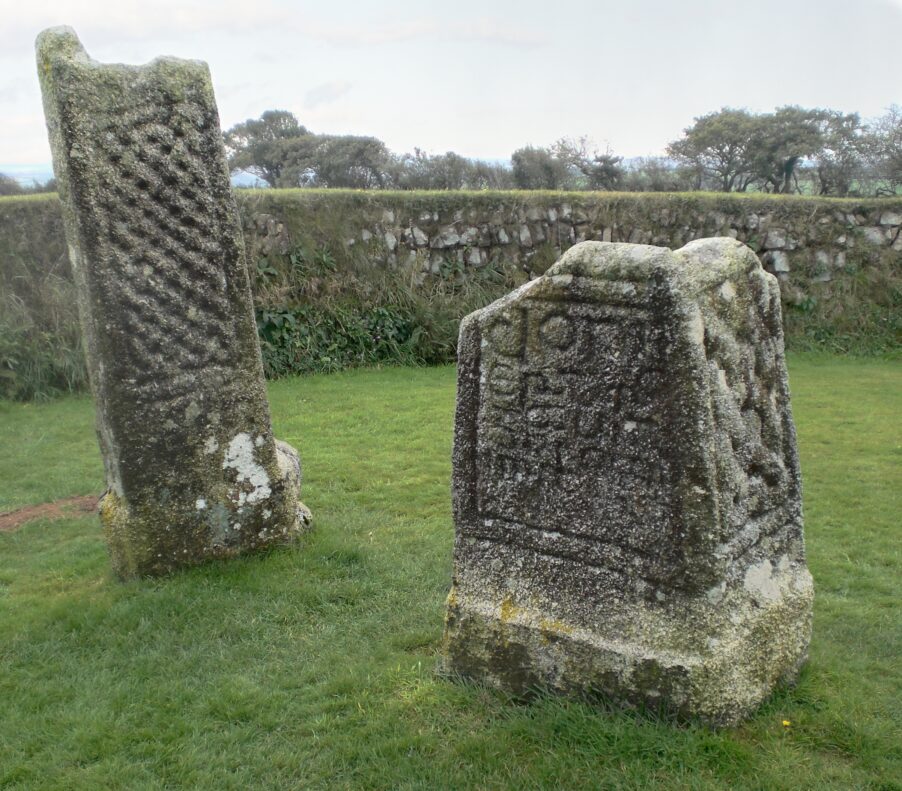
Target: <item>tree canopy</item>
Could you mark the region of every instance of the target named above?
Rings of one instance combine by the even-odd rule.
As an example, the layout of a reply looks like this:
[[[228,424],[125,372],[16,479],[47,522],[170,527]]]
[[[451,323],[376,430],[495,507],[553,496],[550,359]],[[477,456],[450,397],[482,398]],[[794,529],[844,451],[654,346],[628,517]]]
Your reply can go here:
[[[894,104],[888,110],[885,115],[875,121],[870,128],[866,143],[868,155],[878,181],[876,188],[877,194],[895,195],[902,187],[902,106]]]
[[[858,114],[818,108],[810,109],[786,105],[770,113],[754,114],[742,109],[724,108],[697,118],[681,138],[668,145],[668,152],[681,166],[696,171],[698,188],[728,192],[754,190],[777,193],[806,192],[839,196],[880,193],[881,188],[893,195],[900,182],[893,182],[892,156],[885,155],[887,143],[893,139],[893,111],[869,125],[863,124]]]
[[[0,172],[0,196],[9,196],[40,193],[56,192],[56,178],[51,178],[44,182],[39,182],[35,181],[30,185],[24,186],[11,176]]]
[[[865,124],[857,114],[826,109],[785,106],[765,114],[727,107],[701,116],[667,147],[667,157],[638,158],[627,162],[609,149],[601,150],[587,137],[562,138],[548,146],[525,145],[512,153],[509,163],[480,161],[452,152],[431,155],[419,149],[399,155],[391,152],[381,140],[370,136],[315,134],[287,110],[270,110],[227,129],[224,137],[232,170],[249,172],[273,187],[339,187],[369,189],[474,189],[683,191],[687,190],[801,192],[834,195],[896,194],[902,187],[902,108],[894,104],[883,117]]]
[[[288,160],[288,153],[296,139],[311,136],[307,129],[299,124],[297,119],[292,113],[282,110],[270,110],[263,113],[259,119],[249,119],[230,128],[224,135],[226,149],[229,154],[230,167],[234,170],[244,170],[254,174],[272,187],[280,186],[279,182]]]
[[[753,162],[754,138],[758,130],[758,119],[747,111],[726,108],[697,118],[692,126],[685,130],[683,138],[670,144],[667,149],[669,154],[702,174],[708,175],[717,180],[719,189],[725,192],[734,190],[745,191],[753,179]]]

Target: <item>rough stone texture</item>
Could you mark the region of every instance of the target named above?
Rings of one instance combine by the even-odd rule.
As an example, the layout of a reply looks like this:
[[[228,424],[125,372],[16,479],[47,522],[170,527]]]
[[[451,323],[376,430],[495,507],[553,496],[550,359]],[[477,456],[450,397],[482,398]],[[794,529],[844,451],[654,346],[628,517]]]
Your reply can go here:
[[[453,585],[448,602],[442,669],[525,694],[535,685],[578,694],[600,692],[717,724],[733,724],[753,710],[779,682],[792,681],[805,658],[810,635],[813,590],[804,555],[799,467],[784,360],[778,285],[749,248],[730,238],[698,240],[678,250],[617,243],[588,242],[571,248],[545,275],[465,319],[461,327],[454,457],[453,498],[456,532]]]
[[[161,58],[143,67],[98,64],[89,58],[72,30],[60,27],[43,32],[37,42],[37,61],[86,349],[108,489],[99,507],[115,570],[122,577],[163,573],[182,566],[290,540],[309,522],[309,511],[299,502],[300,466],[296,450],[273,439],[239,220],[232,196],[209,72],[204,63]]]

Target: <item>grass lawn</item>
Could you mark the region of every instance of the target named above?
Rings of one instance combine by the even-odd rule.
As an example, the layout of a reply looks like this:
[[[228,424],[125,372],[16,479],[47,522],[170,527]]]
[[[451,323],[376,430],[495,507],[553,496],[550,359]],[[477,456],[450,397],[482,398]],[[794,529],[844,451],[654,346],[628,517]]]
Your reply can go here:
[[[741,728],[716,732],[550,698],[524,705],[478,687],[452,684],[433,675],[449,581],[452,537],[449,490],[454,368],[370,370],[282,381],[270,385],[276,434],[300,448],[305,468],[303,498],[315,514],[315,531],[297,548],[199,568],[167,579],[121,584],[113,580],[98,522],[91,516],[35,521],[0,537],[0,788],[73,789],[423,788],[902,789],[902,636],[899,596],[902,579],[902,464],[902,364],[793,355],[789,369],[802,454],[809,560],[817,591],[811,660],[796,688],[781,692]],[[0,405],[0,511],[103,489],[90,399],[70,398],[43,405]]]

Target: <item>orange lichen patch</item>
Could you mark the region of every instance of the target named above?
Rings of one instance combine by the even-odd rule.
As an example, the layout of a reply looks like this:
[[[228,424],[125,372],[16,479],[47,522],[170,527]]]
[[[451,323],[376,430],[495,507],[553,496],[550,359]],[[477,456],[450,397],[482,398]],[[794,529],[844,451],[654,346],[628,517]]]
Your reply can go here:
[[[26,523],[38,519],[56,519],[70,517],[79,514],[89,514],[96,510],[99,498],[95,494],[65,498],[54,502],[28,506],[0,514],[0,532],[10,532],[17,529]]]
[[[556,634],[571,634],[575,631],[571,625],[559,620],[543,618],[539,623],[539,627],[541,631]]]
[[[514,603],[513,596],[509,594],[502,600],[500,607],[500,618],[502,622],[506,622],[515,618],[518,614],[522,612],[522,608],[517,607]]]

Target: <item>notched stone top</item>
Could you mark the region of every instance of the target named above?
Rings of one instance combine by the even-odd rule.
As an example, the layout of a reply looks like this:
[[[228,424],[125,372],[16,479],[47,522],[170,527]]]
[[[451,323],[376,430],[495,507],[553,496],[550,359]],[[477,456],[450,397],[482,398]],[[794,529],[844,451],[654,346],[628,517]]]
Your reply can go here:
[[[170,78],[180,70],[184,70],[186,83],[194,85],[199,72],[209,74],[209,68],[205,62],[193,59],[183,59],[166,56],[156,58],[146,64],[103,63],[95,60],[89,56],[73,28],[66,26],[58,26],[42,31],[36,39],[36,51],[39,68],[46,72],[59,65],[74,64],[100,72],[106,70],[116,70],[136,75],[157,70],[165,70]]]
[[[547,276],[570,274],[575,276],[609,280],[623,279],[628,280],[646,279],[656,273],[675,272],[677,265],[669,249],[654,246],[601,242],[585,242],[576,245],[565,252],[561,259],[546,272]]]
[[[547,277],[566,275],[604,280],[644,281],[657,276],[680,277],[691,290],[705,290],[730,278],[742,276],[762,267],[753,251],[741,242],[726,236],[693,241],[676,251],[656,246],[591,241],[578,244],[568,250],[546,273]]]

